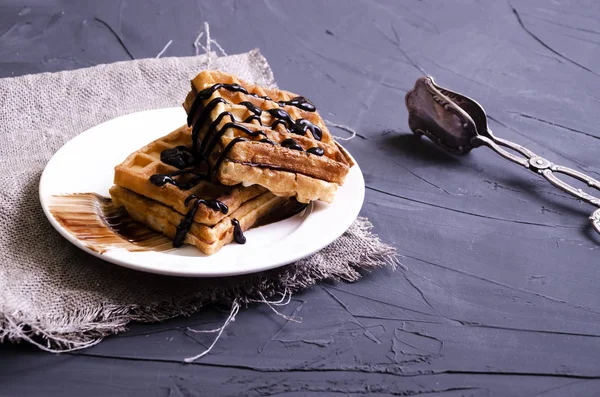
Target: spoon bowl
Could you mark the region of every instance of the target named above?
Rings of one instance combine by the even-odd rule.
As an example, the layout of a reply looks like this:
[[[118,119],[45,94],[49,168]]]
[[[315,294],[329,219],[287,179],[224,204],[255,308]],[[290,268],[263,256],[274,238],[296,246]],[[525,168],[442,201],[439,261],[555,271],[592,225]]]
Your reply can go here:
[[[481,144],[475,139],[478,135],[487,136],[491,135],[487,127],[487,117],[483,108],[471,98],[444,88],[437,85],[432,77],[425,76],[418,79],[413,89],[406,94],[405,100],[409,115],[409,126],[414,133],[426,136],[443,149],[453,154],[466,154],[475,147]]]

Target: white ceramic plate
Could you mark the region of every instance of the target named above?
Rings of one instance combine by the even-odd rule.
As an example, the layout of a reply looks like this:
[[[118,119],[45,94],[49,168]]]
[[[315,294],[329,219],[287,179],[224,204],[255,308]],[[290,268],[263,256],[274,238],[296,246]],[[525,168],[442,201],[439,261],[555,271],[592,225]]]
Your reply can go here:
[[[346,231],[358,214],[364,199],[364,180],[358,165],[352,167],[343,186],[338,190],[335,201],[330,205],[320,202],[313,203],[304,213],[285,220],[244,232],[247,240],[245,245],[228,244],[215,254],[207,257],[191,245],[165,252],[132,252],[121,248],[109,249],[102,253],[95,252],[59,224],[49,210],[49,199],[55,195],[93,192],[109,198],[108,190],[112,185],[114,166],[120,163],[132,152],[179,127],[185,122],[186,116],[183,108],[168,108],[135,113],[117,118],[94,127],[77,136],[59,149],[46,166],[40,181],[40,200],[45,213],[53,226],[69,241],[86,252],[112,263],[141,271],[171,275],[194,277],[228,276],[262,271],[291,263],[309,255],[328,245]]]

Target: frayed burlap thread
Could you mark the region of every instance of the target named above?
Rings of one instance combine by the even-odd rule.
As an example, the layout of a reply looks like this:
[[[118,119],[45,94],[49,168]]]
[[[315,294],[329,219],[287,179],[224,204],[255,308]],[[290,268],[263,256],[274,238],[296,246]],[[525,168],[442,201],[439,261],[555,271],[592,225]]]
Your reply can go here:
[[[52,155],[67,141],[90,127],[119,116],[137,111],[180,105],[189,87],[189,80],[209,63],[206,55],[192,57],[135,60],[77,70],[0,79],[0,259],[0,341],[27,341],[47,351],[67,351],[89,347],[109,335],[124,331],[130,321],[153,322],[193,313],[210,303],[246,306],[251,302],[265,300],[306,289],[323,280],[357,281],[360,271],[394,263],[395,251],[370,232],[371,224],[364,218],[358,218],[344,235],[321,251],[292,265],[253,275],[214,279],[189,279],[142,273],[112,265],[85,253],[70,244],[56,232],[45,218],[38,199],[38,183],[42,170]],[[245,54],[210,58],[212,67],[235,74],[248,81],[267,86],[276,86],[271,69],[260,53],[255,50]]]

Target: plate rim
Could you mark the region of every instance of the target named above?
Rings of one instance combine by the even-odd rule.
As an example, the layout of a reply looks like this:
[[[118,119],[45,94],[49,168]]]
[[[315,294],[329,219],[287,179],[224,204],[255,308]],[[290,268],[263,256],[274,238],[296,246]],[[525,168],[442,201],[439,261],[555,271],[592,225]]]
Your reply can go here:
[[[169,107],[129,113],[105,121],[89,128],[65,142],[52,156],[46,164],[39,180],[38,194],[41,206],[46,217],[55,230],[71,244],[89,254],[104,261],[123,267],[143,272],[171,276],[198,278],[225,277],[257,273],[291,264],[309,256],[319,251],[336,240],[347,231],[359,214],[364,203],[365,191],[364,177],[358,164],[351,154],[346,150],[354,162],[354,166],[350,170],[348,176],[357,179],[359,191],[352,191],[353,194],[358,196],[353,203],[354,211],[338,221],[335,233],[330,233],[329,238],[323,239],[319,244],[313,244],[309,250],[297,250],[295,254],[290,254],[284,262],[278,261],[248,268],[243,267],[235,271],[229,270],[224,272],[216,270],[212,271],[189,271],[162,265],[158,266],[151,264],[142,265],[121,259],[120,254],[128,255],[161,254],[154,251],[131,252],[124,250],[110,250],[100,253],[91,249],[78,239],[59,223],[57,219],[51,214],[47,202],[53,194],[45,191],[48,183],[49,167],[69,146],[86,134],[93,134],[95,129],[110,123],[115,123],[127,118],[146,115],[150,113],[172,113],[183,111],[180,107]],[[310,209],[314,213],[316,203],[312,202]],[[297,229],[282,239],[285,240],[295,233]],[[304,224],[311,214],[300,225]],[[335,205],[335,203],[323,205]]]

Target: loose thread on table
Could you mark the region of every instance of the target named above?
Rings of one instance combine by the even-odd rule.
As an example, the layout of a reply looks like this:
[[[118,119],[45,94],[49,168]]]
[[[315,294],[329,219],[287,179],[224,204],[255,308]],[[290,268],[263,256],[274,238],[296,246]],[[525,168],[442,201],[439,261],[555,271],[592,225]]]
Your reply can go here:
[[[223,56],[227,56],[227,54],[220,44],[215,40],[211,38],[210,33],[210,27],[208,23],[204,21],[204,30],[199,33],[194,42],[193,45],[195,49],[195,54],[200,56],[200,48],[206,53],[208,58],[206,67],[210,69],[212,65],[212,60],[211,55],[212,51],[211,44],[214,44]],[[203,45],[200,40],[205,36],[205,45]]]
[[[188,327],[187,330],[191,332],[198,333],[211,333],[218,332],[216,337],[211,344],[206,350],[199,354],[193,357],[184,358],[184,362],[189,363],[193,362],[198,359],[209,353],[217,343],[225,329],[229,324],[235,321],[235,317],[239,311],[240,307],[239,303],[235,300],[233,301],[231,311],[228,317],[222,326],[218,328],[209,330],[195,330]]]
[[[200,55],[200,50],[202,49],[208,57],[207,66],[210,69],[212,61],[211,57],[212,51],[211,44],[214,44],[223,57],[228,55],[221,45],[215,40],[210,37],[210,25],[206,22],[204,22],[204,30],[200,32],[196,38],[193,43],[195,50],[195,54],[196,56]],[[169,40],[169,41],[161,51],[157,54],[156,59],[160,58],[167,50],[173,42],[173,40]],[[203,45],[200,40],[206,35],[205,41],[207,44]]]
[[[301,317],[288,316],[282,313],[277,310],[274,306],[285,306],[289,304],[291,300],[292,294],[286,287],[282,297],[279,301],[268,301],[260,291],[258,293],[262,299],[258,300],[249,300],[249,302],[266,304],[274,313],[288,321],[299,323],[303,322]]]
[[[325,118],[325,123],[329,126],[335,127],[337,128],[351,133],[351,137],[342,137],[336,136],[334,135],[333,137],[339,140],[347,141],[353,139],[357,134],[357,133],[354,129],[350,127],[345,125],[332,122],[326,119]]]
[[[289,304],[291,300],[292,296],[292,294],[290,290],[289,292],[289,288],[285,288],[285,289],[280,300],[276,301],[268,301],[268,304],[269,303],[276,306],[285,306]],[[261,292],[261,298],[265,301],[266,301],[264,297]]]
[[[201,44],[200,39],[204,36],[205,32],[203,31],[201,31],[194,41],[193,44],[193,45],[195,49],[195,54],[196,56],[200,55],[200,49],[203,49],[205,53],[207,51],[207,47]]]
[[[162,50],[158,53],[156,57],[157,59],[161,57],[166,51],[173,42],[173,40],[169,40],[169,41]]]

